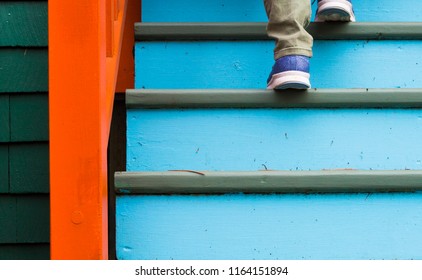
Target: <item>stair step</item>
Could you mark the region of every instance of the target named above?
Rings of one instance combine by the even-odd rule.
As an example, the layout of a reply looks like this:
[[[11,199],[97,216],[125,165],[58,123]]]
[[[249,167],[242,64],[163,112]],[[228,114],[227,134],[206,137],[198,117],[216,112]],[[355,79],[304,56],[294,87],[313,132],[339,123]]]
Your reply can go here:
[[[422,45],[422,1],[411,0],[354,1],[358,22],[350,24],[313,23],[307,28],[315,39],[311,64],[311,81],[314,88],[307,91],[291,91],[277,92],[265,90],[267,76],[272,66],[274,42],[265,33],[266,19],[262,0],[243,1],[239,0],[143,0],[143,23],[136,24],[135,67],[136,89],[127,91],[127,172],[116,173],[116,250],[118,259],[422,259],[420,236],[422,228],[422,154],[419,143],[422,136],[422,58],[419,53]]]
[[[338,89],[314,89],[304,91],[286,90],[282,92],[278,92],[270,90],[250,89],[182,89],[178,90],[164,89],[151,89],[147,90],[131,89],[127,90],[126,95],[126,106],[130,109],[142,108],[146,109],[185,108],[302,108],[422,108],[422,89],[346,89],[342,88]]]
[[[147,194],[218,194],[241,193],[349,193],[396,192],[413,192],[422,190],[422,170],[411,171],[407,170],[376,171],[346,170],[300,171],[266,171],[232,172],[222,171],[218,172],[206,171],[181,170],[177,171],[157,172],[116,172],[115,177],[116,192],[124,195]]]
[[[128,94],[127,127],[127,171],[197,170],[227,170],[234,171],[267,169],[284,170],[313,170],[347,168],[370,170],[421,169],[422,163],[419,141],[422,137],[422,109],[418,90],[367,90],[339,90],[336,96],[336,90],[312,90],[314,94],[299,93],[298,95],[246,90],[236,95],[235,91],[230,91],[225,95],[222,91],[188,91],[184,93],[180,91],[159,93],[154,96],[154,91],[134,92]],[[162,107],[162,109],[147,109]]]
[[[266,22],[190,22],[186,23],[180,22],[141,22],[135,24],[135,38],[139,41],[173,41],[196,40],[273,40],[266,35]],[[422,40],[422,22],[358,22],[349,24],[327,23],[311,23],[307,29],[315,40],[418,40]]]
[[[421,258],[420,233],[422,225],[422,210],[420,202],[422,198],[422,171],[378,171],[334,170],[295,172],[282,171],[222,172],[181,170],[165,172],[117,172],[115,178],[117,195],[116,202],[116,247],[118,259],[406,259]]]
[[[255,195],[251,194],[207,195],[118,195],[116,213],[117,253],[118,259],[197,259],[201,260],[218,259],[389,259],[422,259],[422,249],[421,234],[422,228],[422,192],[413,193],[335,194],[279,194]]]
[[[210,1],[204,0],[200,1],[196,0],[142,0],[142,20],[146,22],[152,22],[156,21],[165,22],[184,22],[207,21],[266,21],[266,16],[262,0],[250,0],[246,1],[240,0],[226,0]],[[394,0],[373,1],[369,0],[361,0],[352,2],[358,22],[391,21],[422,21],[422,3],[418,0],[403,0],[399,2]],[[313,12],[312,19],[313,20],[317,5],[316,0],[312,8]]]
[[[135,47],[135,87],[141,89],[166,88],[175,89],[212,88],[265,88],[267,78],[273,64],[273,41],[192,41],[138,42]],[[422,40],[388,40],[384,41],[350,40],[337,41],[329,40],[314,41],[314,56],[311,60],[311,83],[313,87],[320,88],[422,88],[422,57],[420,53],[422,45]]]

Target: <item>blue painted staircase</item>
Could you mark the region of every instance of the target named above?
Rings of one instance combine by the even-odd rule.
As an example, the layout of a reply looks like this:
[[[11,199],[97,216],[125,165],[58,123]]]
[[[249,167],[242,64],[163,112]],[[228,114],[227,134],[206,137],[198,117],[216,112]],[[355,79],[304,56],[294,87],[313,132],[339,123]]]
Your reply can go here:
[[[314,56],[311,60],[311,82],[314,88],[305,92],[275,92],[265,90],[267,76],[273,63],[273,43],[265,34],[265,13],[262,1],[258,0],[142,0],[143,22],[136,25],[135,67],[136,89],[127,90],[127,171],[116,173],[116,243],[118,259],[422,259],[422,84],[422,2],[414,0],[394,1],[357,0],[353,2],[358,22],[351,24],[311,24],[309,30],[314,36]]]

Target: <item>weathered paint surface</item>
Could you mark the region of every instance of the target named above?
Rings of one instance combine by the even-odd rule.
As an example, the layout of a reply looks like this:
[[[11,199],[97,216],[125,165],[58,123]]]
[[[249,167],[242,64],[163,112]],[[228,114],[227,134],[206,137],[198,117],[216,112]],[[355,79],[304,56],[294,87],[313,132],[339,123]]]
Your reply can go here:
[[[9,94],[5,93],[0,95],[0,142],[20,142],[43,141],[48,141],[48,93],[21,93],[17,94],[13,93]]]
[[[265,88],[267,78],[273,64],[273,42],[267,41],[215,42],[141,42],[136,44],[135,53],[135,88],[166,88],[170,89],[183,88]],[[313,88],[415,88],[422,87],[422,80],[419,75],[422,71],[422,56],[420,56],[422,41],[315,41],[314,46],[314,55],[310,63],[311,81]]]
[[[17,243],[46,243],[50,241],[50,218],[49,195],[24,195],[16,198],[16,204],[17,212],[16,216],[17,220],[17,226],[16,239]]]
[[[0,244],[0,260],[44,260],[49,258],[50,252],[49,254],[50,246],[48,243],[28,243],[26,244]]]
[[[422,110],[378,109],[289,109],[285,110],[275,109],[221,109],[199,110],[128,110],[128,122],[127,171],[163,171],[175,169],[208,170],[219,170],[223,171],[272,169],[277,170],[314,170],[344,168],[388,170],[393,169],[422,169],[422,152],[420,148],[420,139],[422,139]]]
[[[363,193],[406,192],[422,192],[422,170],[365,170],[345,169],[326,170],[308,171],[265,170],[255,171],[202,171],[187,170],[159,171],[153,172],[149,171],[115,172],[115,190],[118,194],[141,195],[171,195],[175,194],[186,195],[214,195],[235,193],[254,194],[280,194]]]
[[[0,224],[2,225],[0,228],[0,244],[33,243],[49,243],[49,199],[48,195],[28,195],[0,195]],[[31,260],[31,255],[26,257]]]
[[[7,144],[0,144],[0,193],[8,193],[9,191],[9,148]]]
[[[43,47],[47,46],[48,41],[47,18],[47,1],[2,1],[0,7],[0,30],[2,30],[2,34],[0,37],[0,46],[20,46]]]
[[[49,43],[49,88],[50,170],[51,242],[51,259],[108,259],[108,223],[107,151],[114,98],[115,93],[126,8],[128,1],[105,0],[107,1],[48,1]]]
[[[4,48],[0,50],[0,92],[48,92],[48,53],[47,49],[41,48]]]
[[[218,21],[227,21],[231,22],[242,21],[265,21],[267,20],[262,0],[250,0],[246,1],[238,0],[217,0],[213,1],[205,0],[143,0],[142,19],[147,22],[195,22]],[[358,21],[376,21],[385,22],[390,21],[394,22],[405,21],[422,21],[422,5],[421,1],[415,0],[410,0],[400,1],[400,5],[397,5],[397,1],[391,0],[378,1],[368,0],[361,0],[357,1],[353,1],[353,7]],[[317,5],[316,0],[311,10],[313,10],[312,19],[313,20]]]
[[[16,198],[12,196],[8,195],[0,195],[0,225],[1,223],[0,232],[0,243],[16,243],[16,234],[17,228],[16,230],[17,225],[16,220]]]
[[[48,151],[48,99],[47,95],[48,87],[47,14],[47,1],[2,1],[0,5],[0,138],[0,184],[0,259],[45,259],[49,257],[49,198],[47,194],[49,190]]]
[[[49,151],[49,146],[47,142],[35,142],[33,143],[6,143],[0,144],[0,194],[19,194],[38,193],[47,194],[49,191],[49,163],[48,159]]]
[[[11,142],[37,141],[48,141],[48,95],[43,93],[38,94],[34,93],[32,94],[12,94],[10,97],[10,110]]]
[[[119,259],[422,259],[420,236],[422,228],[422,193],[377,193],[373,194],[279,195],[182,195],[162,196],[122,195],[117,198],[117,254]],[[200,170],[314,170],[344,168],[365,169],[422,169],[422,156],[419,143],[422,136],[422,109],[232,109],[140,110],[128,110],[127,171]],[[197,42],[138,42],[135,48],[135,87],[148,89],[243,88],[264,89],[273,61],[273,41]],[[314,41],[314,56],[311,61],[311,84],[317,88],[422,88],[420,41]],[[218,22],[267,21],[262,0],[243,1],[237,0],[198,1],[189,0],[143,0],[143,22]],[[358,21],[379,22],[422,21],[422,2],[414,0],[402,1],[399,6],[394,0],[377,1],[364,0],[353,2]]]
[[[117,203],[117,247],[119,259],[422,259],[422,244],[419,239],[422,228],[422,193],[411,194],[291,195],[247,195],[199,196],[119,196]]]
[[[10,139],[10,127],[9,100],[9,95],[7,94],[0,94],[0,142],[8,142]]]
[[[129,7],[126,11],[126,17],[124,26],[122,47],[119,65],[119,70],[117,80],[116,89],[116,93],[124,93],[126,89],[134,87],[134,59],[133,55],[134,39],[134,22],[139,22],[141,19],[141,1],[137,0],[127,0],[127,7]]]
[[[40,143],[17,144],[13,144],[9,146],[10,176],[10,193],[49,193],[49,147],[48,143],[38,142]]]

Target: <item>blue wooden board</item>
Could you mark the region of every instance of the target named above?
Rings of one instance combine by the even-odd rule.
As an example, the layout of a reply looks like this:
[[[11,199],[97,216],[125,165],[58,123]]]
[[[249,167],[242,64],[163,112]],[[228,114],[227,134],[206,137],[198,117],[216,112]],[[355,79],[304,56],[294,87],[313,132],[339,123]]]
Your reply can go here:
[[[255,171],[267,168],[277,170],[314,170],[344,168],[386,170],[403,169],[422,169],[422,151],[421,147],[422,131],[422,109],[312,109],[268,109],[152,110],[133,109],[128,111],[127,124],[127,171],[162,171],[178,169],[231,171],[244,170]]]
[[[376,194],[296,195],[244,195],[240,194],[216,196],[121,196],[117,198],[117,254],[119,259],[316,259],[422,259],[422,193],[413,194]]]
[[[230,21],[234,22],[239,21],[267,21],[264,6],[262,0],[193,0],[142,0],[142,20],[146,22],[183,22]],[[375,1],[371,0],[354,0],[353,4],[356,15],[358,21],[383,22],[414,21],[422,21],[422,2],[418,0],[404,0],[400,1],[392,0]],[[315,0],[312,10],[312,20],[313,20],[317,5]]]
[[[270,41],[206,42],[140,42],[135,45],[135,88],[166,88],[170,89],[183,88],[265,88],[267,78],[273,64],[273,51],[274,43]],[[316,41],[314,45],[314,56],[311,60],[311,82],[313,87],[320,88],[422,88],[422,41]]]

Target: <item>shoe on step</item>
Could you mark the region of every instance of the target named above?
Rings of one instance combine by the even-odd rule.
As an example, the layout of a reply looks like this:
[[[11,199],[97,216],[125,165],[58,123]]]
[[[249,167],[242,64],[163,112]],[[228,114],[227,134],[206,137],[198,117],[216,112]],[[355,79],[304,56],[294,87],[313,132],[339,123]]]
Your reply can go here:
[[[356,21],[352,5],[351,0],[318,0],[318,8],[316,13],[315,22],[337,21],[344,22],[354,22]]]
[[[267,81],[267,89],[307,89],[311,87],[309,79],[310,78],[309,69],[309,57],[300,55],[288,55],[280,58],[276,60],[271,72]]]

